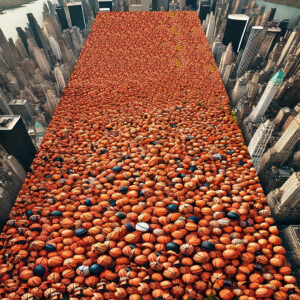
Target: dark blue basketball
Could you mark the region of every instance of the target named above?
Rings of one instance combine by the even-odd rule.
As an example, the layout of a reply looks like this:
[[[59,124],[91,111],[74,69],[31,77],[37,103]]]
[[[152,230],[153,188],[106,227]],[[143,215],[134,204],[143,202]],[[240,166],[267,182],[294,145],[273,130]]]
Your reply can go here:
[[[118,165],[115,166],[111,169],[115,172],[121,172],[122,171],[122,167]]]
[[[167,209],[172,212],[178,211],[177,210],[178,206],[175,204],[171,204],[167,206]]]
[[[122,194],[126,194],[128,192],[128,188],[125,186],[121,186],[120,191]]]
[[[33,271],[34,275],[37,276],[41,277],[44,276],[45,272],[46,274],[46,268],[42,265],[39,265],[35,266],[35,267]]]
[[[26,210],[26,212],[25,213],[27,218],[28,218],[32,215],[33,215],[32,211],[30,210]]]
[[[83,228],[78,228],[80,229],[76,229],[75,232],[75,236],[79,237],[83,237],[83,236],[87,235],[88,231],[87,229]]]
[[[119,219],[125,219],[126,218],[126,214],[122,212],[117,212],[116,215]]]
[[[116,201],[114,200],[110,200],[108,201],[110,205],[111,206],[116,206]]]
[[[84,204],[89,207],[92,206],[92,203],[90,198],[86,198]]]
[[[230,288],[231,288],[233,283],[232,282],[231,280],[225,279],[224,282],[224,286]]]
[[[94,264],[90,266],[89,269],[91,275],[95,275],[96,276],[103,272],[104,271],[104,267],[100,266],[102,265],[96,264]]]
[[[60,211],[53,211],[49,214],[52,216],[62,216],[62,212]]]
[[[135,230],[134,226],[130,223],[126,223],[128,224],[125,224],[125,227],[127,231],[131,232],[135,231]]]
[[[103,148],[101,150],[101,154],[103,154],[107,153],[107,150]]]
[[[199,219],[197,216],[192,216],[188,217],[188,219],[189,220],[195,223],[198,223]]]
[[[197,167],[195,166],[191,166],[190,165],[189,170],[193,171],[193,172],[197,170]]]
[[[209,251],[213,251],[215,250],[215,246],[214,243],[207,241],[203,241],[201,245],[201,248],[204,250]]]
[[[49,252],[53,252],[56,251],[56,247],[55,246],[50,244],[46,244],[44,247],[44,251],[45,250]]]
[[[178,252],[180,247],[179,245],[173,242],[168,243],[166,244],[166,248],[167,250],[171,250],[175,252]]]
[[[239,214],[238,213],[234,211],[231,211],[227,213],[227,217],[232,220],[236,220],[240,218]]]

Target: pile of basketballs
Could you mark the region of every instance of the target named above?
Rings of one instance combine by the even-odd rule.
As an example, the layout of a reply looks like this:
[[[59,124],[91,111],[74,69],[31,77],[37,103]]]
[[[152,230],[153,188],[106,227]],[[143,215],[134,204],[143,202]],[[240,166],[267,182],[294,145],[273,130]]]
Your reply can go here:
[[[67,294],[70,299],[202,299],[213,294],[218,299],[253,299],[298,300],[300,296],[272,217],[263,192],[240,131],[230,114],[229,101],[196,12],[156,12],[120,13],[99,13],[87,40],[26,179],[0,238],[0,299],[62,299]]]

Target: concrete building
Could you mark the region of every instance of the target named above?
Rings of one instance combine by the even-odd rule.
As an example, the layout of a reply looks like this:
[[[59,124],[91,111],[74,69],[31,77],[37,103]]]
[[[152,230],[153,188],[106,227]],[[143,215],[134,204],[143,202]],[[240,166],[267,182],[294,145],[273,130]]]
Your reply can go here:
[[[267,197],[269,204],[273,212],[275,218],[277,222],[285,224],[290,224],[295,221],[299,220],[300,214],[300,172],[294,172],[289,178],[281,187],[280,189],[277,189],[269,193]]]
[[[232,43],[233,51],[237,53],[238,52],[239,52],[244,35],[249,21],[249,17],[245,15],[241,14],[230,14],[228,17],[226,26],[222,43],[227,46],[230,43]]]
[[[25,123],[29,125],[30,124],[31,124],[33,120],[34,114],[33,110],[29,102],[25,99],[15,99],[10,101],[9,105],[14,115],[20,115]]]
[[[237,79],[236,83],[233,90],[232,89],[231,97],[231,101],[233,105],[236,105],[240,99],[242,99],[246,93],[246,88],[248,81],[245,76],[240,77],[242,78]]]
[[[248,118],[247,117],[247,121],[252,122],[258,122],[263,115],[264,115],[270,104],[273,99],[278,91],[282,83],[284,78],[284,74],[282,70],[280,70],[272,77],[265,89],[263,94],[260,99],[257,105],[252,111]]]
[[[264,31],[262,26],[253,26],[251,29],[250,35],[247,41],[247,43],[243,52],[243,53],[237,72],[237,77],[241,76],[247,71],[249,66],[253,60],[256,55],[263,40],[264,35]]]
[[[0,116],[0,143],[7,153],[14,156],[20,163],[27,172],[33,160],[36,150],[27,132],[23,122],[20,116]]]
[[[86,23],[83,8],[82,3],[78,1],[79,2],[75,2],[69,3],[67,5],[71,21],[72,26],[76,26],[81,29],[83,29],[86,27]]]
[[[289,37],[285,45],[277,62],[277,66],[279,67],[282,66],[284,60],[290,52],[294,47],[299,47],[300,35],[300,23],[293,31]]]
[[[274,43],[274,42],[280,34],[281,30],[280,28],[276,27],[270,27],[272,28],[268,28],[266,33],[264,37],[261,45],[257,55],[258,55],[259,58],[261,62],[265,60],[275,44]]]
[[[208,27],[207,25],[206,36],[209,44],[211,44],[213,40],[213,37],[215,29],[215,17],[212,11],[209,16]]]
[[[256,168],[259,166],[259,162],[262,156],[271,137],[275,126],[273,122],[269,120],[267,120],[267,121],[261,124],[256,131],[250,142],[248,146],[248,150],[254,165]]]
[[[300,112],[295,117],[294,116],[286,129],[285,129],[280,137],[271,149],[268,150],[263,156],[260,163],[258,171],[262,175],[270,166],[275,165],[281,166],[285,164],[285,163],[289,158],[292,153],[292,151],[296,144],[299,140],[300,134]]]

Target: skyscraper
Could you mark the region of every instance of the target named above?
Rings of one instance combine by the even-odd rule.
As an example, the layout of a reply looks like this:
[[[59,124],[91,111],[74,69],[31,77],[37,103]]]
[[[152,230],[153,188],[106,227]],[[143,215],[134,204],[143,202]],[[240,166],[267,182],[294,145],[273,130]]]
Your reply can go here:
[[[210,12],[211,8],[210,2],[209,4],[208,1],[200,1],[199,6],[199,16],[201,23],[206,19],[207,14],[211,13]],[[188,5],[188,2],[187,3]]]
[[[276,11],[276,8],[271,8],[267,14],[266,19],[266,21],[270,22],[273,21]]]
[[[8,100],[6,96],[0,86],[0,115],[7,115],[12,114],[12,111],[8,104]]]
[[[71,20],[72,26],[76,26],[80,28],[80,29],[84,29],[86,26],[83,9],[82,4],[81,2],[71,2],[73,3],[68,3],[67,5],[69,12]]]
[[[282,70],[279,70],[271,79],[268,83],[257,105],[252,111],[248,118],[247,117],[247,121],[253,122],[257,122],[264,115],[270,104],[276,94],[284,79],[284,74]]]
[[[233,90],[232,89],[231,100],[233,105],[236,105],[240,99],[244,96],[246,92],[246,88],[248,81],[244,75],[238,79],[237,80]]]
[[[298,113],[292,120],[284,131],[273,147],[266,152],[263,156],[260,163],[258,171],[262,175],[266,169],[275,164],[279,165],[283,165],[289,158],[292,153],[294,147],[299,140],[300,134],[300,113]],[[290,121],[288,119],[286,122]]]
[[[265,60],[268,55],[273,48],[274,44],[275,45],[274,41],[276,41],[281,32],[281,29],[276,27],[270,27],[272,28],[268,28],[258,52],[258,54],[257,54],[261,61]]]
[[[0,143],[6,151],[9,154],[13,155],[19,162],[23,167],[25,171],[28,171],[34,157],[36,150],[29,136],[22,120],[20,116],[9,116],[5,115],[0,117]]]
[[[226,45],[227,45],[232,42],[233,50],[235,52],[239,52],[241,45],[246,29],[249,19],[249,17],[245,15],[241,14],[230,14],[228,17],[226,26],[222,43]]]
[[[98,2],[99,8],[99,12],[100,10],[100,9],[104,8],[108,8],[111,12],[112,10],[113,5],[112,0],[99,0]]]
[[[293,208],[297,206],[298,206],[300,199],[300,172],[296,172],[281,186],[280,190],[282,193],[280,207],[285,206],[283,207]]]
[[[209,44],[211,44],[213,42],[213,38],[215,27],[215,17],[213,13],[214,12],[211,12],[209,18],[209,20],[206,32],[206,36]]]
[[[57,6],[55,10],[56,10],[57,15],[62,31],[65,29],[69,28],[66,16],[65,11],[63,6]]]
[[[25,99],[15,99],[10,101],[9,105],[15,116],[16,115],[21,115],[22,118],[25,123],[26,121],[26,124],[30,124],[33,120],[33,112],[32,107],[31,107],[29,102]]]
[[[257,53],[262,42],[264,34],[263,27],[261,26],[253,26],[251,29],[250,35],[249,37],[240,62],[237,72],[237,77],[239,77],[244,74],[247,70],[249,66],[249,65]]]
[[[280,20],[279,27],[281,30],[280,36],[283,37],[285,34],[288,28],[289,20],[287,19],[285,19],[281,21]]]
[[[39,48],[41,48],[45,50],[47,49],[47,44],[44,36],[40,27],[32,13],[28,13],[27,16],[29,23],[30,29],[31,29],[35,40]]]
[[[265,150],[266,146],[270,139],[275,126],[273,122],[269,120],[265,121],[267,122],[262,123],[256,131],[249,144],[248,149],[249,153],[251,156],[254,166],[257,168],[259,164],[260,159],[262,156]]]
[[[284,60],[287,56],[292,48],[295,47],[299,46],[298,44],[300,40],[300,24],[298,24],[290,35],[285,45],[277,62],[277,66],[281,66]]]

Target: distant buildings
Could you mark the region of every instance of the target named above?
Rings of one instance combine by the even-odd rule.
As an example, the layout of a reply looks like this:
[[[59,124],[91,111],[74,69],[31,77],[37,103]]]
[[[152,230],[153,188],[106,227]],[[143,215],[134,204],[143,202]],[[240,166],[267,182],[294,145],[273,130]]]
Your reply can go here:
[[[267,122],[261,123],[261,124],[255,133],[248,146],[248,150],[250,155],[251,155],[252,160],[255,167],[258,168],[260,159],[261,158],[270,139],[275,126],[273,122],[269,120],[265,121]]]
[[[31,165],[33,159],[36,152],[36,149],[31,140],[28,134],[24,124],[20,116],[0,116],[0,143],[7,153],[14,156],[20,163],[23,167],[25,171],[28,171]]]
[[[241,76],[247,71],[249,66],[252,61],[253,64],[253,60],[257,53],[260,47],[264,37],[264,33],[263,28],[262,26],[253,26],[251,29],[250,35],[248,39],[240,62],[238,68],[237,73],[237,77]]]
[[[86,26],[83,9],[82,3],[78,1],[79,2],[76,2],[68,3],[67,7],[68,7],[69,12],[72,26],[76,26],[81,29],[84,29]]]
[[[235,52],[239,52],[241,45],[247,26],[249,19],[250,18],[246,15],[240,14],[230,14],[228,17],[226,26],[222,43],[225,45],[232,43],[233,51]]]
[[[299,200],[300,202],[300,172],[295,172],[289,178],[280,188],[273,191],[268,194],[268,201],[272,210],[274,214],[273,215],[279,223],[286,223],[287,219],[290,222],[297,222],[300,217]]]
[[[284,74],[282,70],[279,70],[271,79],[268,83],[265,89],[263,94],[260,99],[257,105],[252,111],[248,118],[245,120],[253,123],[259,121],[262,116],[264,115],[268,108],[271,102],[274,98],[279,89],[279,88],[283,82],[284,78]]]

